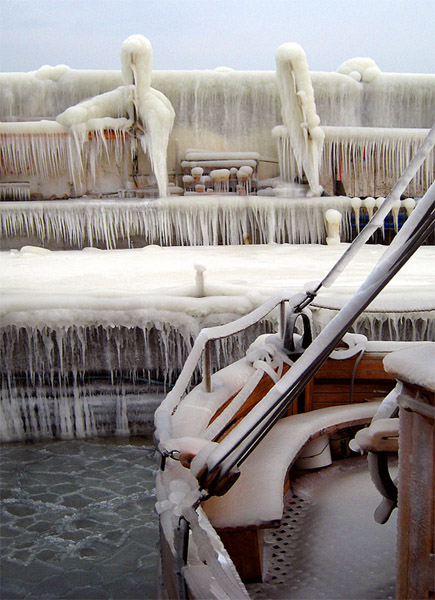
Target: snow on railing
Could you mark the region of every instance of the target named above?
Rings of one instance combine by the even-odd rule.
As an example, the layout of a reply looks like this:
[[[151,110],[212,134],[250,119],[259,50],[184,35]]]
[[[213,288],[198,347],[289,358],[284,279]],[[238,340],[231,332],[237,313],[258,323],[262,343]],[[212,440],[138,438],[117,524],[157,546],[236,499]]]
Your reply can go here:
[[[195,341],[191,351],[173,388],[168,394],[155,413],[156,436],[158,443],[162,444],[172,437],[172,430],[171,417],[186,391],[197,366],[203,357],[203,383],[206,390],[211,392],[211,385],[210,362],[208,356],[209,349],[207,347],[210,342],[229,337],[242,331],[264,318],[278,306],[280,306],[280,331],[283,332],[283,320],[285,316],[284,304],[290,301],[290,309],[295,307],[307,297],[302,293],[291,295],[284,291],[275,295],[248,314],[227,324],[202,329]]]

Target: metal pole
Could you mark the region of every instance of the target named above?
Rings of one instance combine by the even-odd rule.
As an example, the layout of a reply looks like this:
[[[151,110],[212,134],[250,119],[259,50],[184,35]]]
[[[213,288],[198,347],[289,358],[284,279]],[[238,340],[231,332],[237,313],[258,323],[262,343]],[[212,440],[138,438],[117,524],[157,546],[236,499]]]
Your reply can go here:
[[[210,349],[210,341],[207,341],[204,349],[203,356],[203,381],[206,392],[211,393],[211,372]]]
[[[285,302],[284,300],[280,302],[280,306],[279,325],[279,332],[281,339],[284,339],[285,327]]]

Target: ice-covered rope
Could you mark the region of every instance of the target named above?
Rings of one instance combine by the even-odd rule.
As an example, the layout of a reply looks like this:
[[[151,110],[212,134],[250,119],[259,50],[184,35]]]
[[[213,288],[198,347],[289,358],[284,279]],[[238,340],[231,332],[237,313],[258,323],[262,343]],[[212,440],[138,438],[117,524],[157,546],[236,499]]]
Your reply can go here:
[[[232,401],[212,423],[207,428],[204,432],[201,437],[205,439],[212,440],[220,433],[227,423],[230,423],[239,410],[254,391],[265,373],[276,383],[281,378],[284,364],[290,365],[294,363],[289,358],[279,351],[277,347],[271,344],[266,344],[260,348],[254,349],[247,354],[246,358],[252,365],[255,369],[255,371],[248,380]]]

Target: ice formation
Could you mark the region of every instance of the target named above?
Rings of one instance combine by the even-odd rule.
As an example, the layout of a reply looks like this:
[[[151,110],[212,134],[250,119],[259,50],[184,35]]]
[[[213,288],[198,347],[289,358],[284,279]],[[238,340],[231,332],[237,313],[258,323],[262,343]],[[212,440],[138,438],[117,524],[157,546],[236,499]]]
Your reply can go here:
[[[374,60],[370,58],[364,58],[358,57],[345,61],[337,70],[337,72],[350,77],[356,81],[361,81],[365,83],[372,83],[381,73]]]
[[[296,44],[284,44],[276,51],[277,81],[282,106],[281,111],[285,129],[285,137],[289,139],[289,143],[298,171],[292,173],[291,182],[298,176],[301,181],[305,173],[313,196],[321,196],[322,190],[319,181],[319,170],[323,146],[324,134],[320,126],[320,119],[316,111],[316,107],[311,79],[305,54],[301,47]],[[283,163],[289,162],[291,165],[292,159],[286,155],[283,159]],[[284,137],[284,129],[279,129],[280,137]],[[286,151],[282,150],[283,156]]]
[[[321,170],[324,177],[330,170],[331,160],[336,166],[336,179],[341,180],[348,195],[367,196],[379,195],[380,190],[383,194],[389,192],[421,145],[428,134],[428,129],[418,129],[355,127],[323,127],[325,138],[323,158]],[[421,196],[429,187],[433,180],[435,171],[435,153],[432,151],[405,192],[412,196]]]
[[[157,180],[160,196],[167,196],[167,178],[166,155],[169,137],[173,124],[175,114],[169,100],[160,92],[151,87],[152,55],[151,43],[141,35],[132,35],[122,44],[121,53],[122,73],[124,85],[114,90],[98,96],[69,108],[57,117],[58,122],[69,128],[79,151],[73,163],[82,165],[81,152],[88,133],[95,130],[100,132],[100,137],[104,141],[104,130],[108,129],[125,132],[133,127],[131,138],[133,153],[138,151],[134,146],[138,138],[144,152],[150,157],[152,168]],[[124,117],[127,113],[129,120]],[[107,116],[111,119],[108,123]]]
[[[410,348],[395,352],[387,356],[384,360],[385,370],[392,375],[401,381],[411,384],[416,384],[430,391],[435,392],[435,372],[434,368],[435,362],[435,343],[430,344],[418,345]]]
[[[206,203],[201,196],[173,197],[151,201],[135,199],[111,200],[97,200],[86,198],[69,201],[32,202],[24,204],[2,203],[0,214],[0,231],[3,238],[3,248],[15,247],[14,238],[26,237],[33,240],[37,238],[44,246],[62,249],[102,246],[106,248],[115,248],[125,244],[129,247],[147,244],[157,244],[161,246],[210,245],[243,245],[248,237],[252,244],[271,243],[323,243],[326,236],[324,214],[330,207],[342,212],[342,240],[349,240],[351,236],[351,199],[344,197],[323,197],[321,207],[312,198],[294,198],[290,201],[284,197],[211,195]]]
[[[144,144],[150,153],[160,153],[150,138],[124,136],[124,131],[132,117],[132,71],[128,75],[128,58],[124,63],[123,72],[75,71],[63,65],[42,68],[31,73],[0,74],[0,119],[0,140],[7,158],[5,171],[9,180],[31,181],[31,193],[60,197],[95,191],[105,193],[125,187],[126,175],[123,160],[130,160],[136,141]],[[311,77],[316,109],[326,135],[320,179],[320,183],[329,194],[334,193],[334,179],[342,180],[347,194],[359,196],[387,194],[391,182],[382,180],[383,169],[392,168],[392,181],[401,168],[409,147],[413,152],[412,129],[430,127],[433,121],[433,108],[435,101],[435,76],[425,75],[381,73],[371,83],[359,83],[343,73],[305,73],[305,78],[296,70],[305,84]],[[225,152],[255,151],[271,165],[277,158],[276,140],[270,135],[273,128],[282,123],[280,95],[275,72],[259,72],[215,71],[156,71],[145,77],[141,90],[151,82],[146,102],[137,102],[137,110],[158,106],[162,124],[170,122],[169,107],[159,92],[169,99],[176,112],[173,132],[169,139],[167,159],[169,171],[176,172],[180,161],[190,147],[209,148]],[[79,185],[80,169],[76,163],[77,157],[66,159],[73,175],[64,166],[64,142],[59,139],[34,138],[30,122],[23,138],[1,133],[8,120],[51,119],[81,101],[102,96],[110,109],[113,90],[129,104],[126,122],[114,126],[113,139],[106,139],[101,122],[97,123],[89,141],[82,148],[82,165],[89,163],[89,181],[77,190],[70,190],[71,178]],[[282,127],[277,130],[281,168],[284,178],[291,179],[301,171]],[[420,196],[425,190],[424,186],[433,173],[433,163],[407,193]],[[34,174],[35,170],[42,174],[46,173],[45,163],[31,147],[42,144],[52,174],[48,180]],[[86,134],[76,123],[78,141],[86,139]],[[109,164],[106,155],[115,156],[116,168]],[[135,39],[129,43],[135,53],[140,44]],[[340,128],[329,135],[334,138],[328,141],[328,127]],[[144,57],[142,72],[149,67],[149,60]],[[161,127],[154,122],[148,126],[154,132]],[[72,144],[71,151],[80,150],[80,144]],[[157,172],[162,161],[153,161]],[[304,98],[311,107],[310,93]],[[120,119],[115,109],[112,119]],[[357,176],[353,176],[352,165],[356,168]],[[349,134],[347,127],[357,128]]]
[[[86,191],[86,175],[88,168],[95,186],[98,163],[113,156],[120,171],[120,182],[127,180],[126,163],[137,154],[137,143],[141,145],[143,152],[150,158],[151,166],[157,180],[160,196],[167,196],[167,172],[166,155],[169,138],[174,119],[174,111],[168,99],[159,91],[151,88],[152,50],[149,41],[141,35],[134,35],[123,43],[121,50],[122,73],[124,85],[97,95],[68,108],[56,117],[56,122],[43,120],[35,123],[1,123],[0,128],[4,170],[9,174],[37,175],[41,178],[49,179],[69,174],[72,180],[75,196]],[[45,78],[41,72],[38,78],[61,81],[66,69],[47,69]]]
[[[342,171],[345,190],[348,195],[387,195],[389,185],[375,169],[379,165],[393,168],[394,175],[400,171],[407,144],[397,140],[405,134],[413,152],[412,129],[430,127],[433,122],[433,108],[435,100],[435,75],[425,75],[380,73],[371,83],[359,83],[343,73],[311,73],[305,72],[312,81],[316,109],[326,135],[320,182],[329,194],[334,193],[334,169]],[[225,152],[255,151],[268,161],[277,159],[276,140],[270,135],[273,128],[282,123],[281,104],[275,72],[216,70],[212,71],[155,71],[144,78],[147,86],[151,81],[150,94],[142,104],[158,108],[163,123],[170,121],[168,107],[159,92],[169,99],[176,113],[173,131],[169,139],[167,158],[169,171],[176,172],[180,161],[190,147],[207,148]],[[121,88],[131,97],[132,74],[124,64],[122,75],[119,71],[75,71],[63,65],[55,67],[46,66],[32,73],[0,74],[0,117],[3,122],[53,118],[79,102],[100,96]],[[44,163],[31,148],[41,142],[32,135],[24,140],[1,134],[5,122],[0,127],[0,140],[6,156],[17,153],[23,156],[18,160],[26,169],[14,170],[17,162],[8,160],[6,172],[10,180],[30,180],[32,193],[42,193],[45,197],[77,195],[86,191],[112,192],[125,186],[125,173],[120,148],[128,159],[135,141],[122,135],[124,126],[115,127],[114,139],[106,140],[98,126],[82,159],[85,165],[89,159],[89,186],[72,191],[69,187],[68,172],[55,155],[64,153],[62,142],[44,140],[46,156],[59,165],[52,172],[64,172],[65,176],[54,183],[52,175],[48,182],[29,174],[36,159],[38,171],[44,174]],[[281,169],[284,177],[291,179],[299,171],[286,135],[278,135],[287,167]],[[423,186],[433,171],[433,164],[408,193],[419,196],[424,192]],[[117,160],[118,167],[114,169],[107,164],[106,152]],[[158,152],[150,139],[140,138],[149,151]],[[332,139],[328,141],[328,127],[338,128]],[[358,167],[357,179],[352,175],[351,162]],[[359,131],[359,128],[378,128],[383,131]],[[76,182],[81,170],[73,170]],[[149,68],[149,61],[143,59],[144,69]],[[343,128],[357,128],[350,134]],[[382,151],[371,152],[375,144]],[[137,46],[137,41],[132,40],[131,49]],[[133,117],[131,109],[125,116]],[[379,189],[374,189],[374,178]],[[101,161],[100,171],[95,167]],[[25,161],[32,154],[31,162]]]

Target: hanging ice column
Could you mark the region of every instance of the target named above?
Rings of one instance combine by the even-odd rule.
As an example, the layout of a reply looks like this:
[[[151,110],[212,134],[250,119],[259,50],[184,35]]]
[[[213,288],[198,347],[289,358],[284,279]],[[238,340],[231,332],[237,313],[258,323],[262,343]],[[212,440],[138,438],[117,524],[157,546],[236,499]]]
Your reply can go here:
[[[280,46],[276,52],[277,80],[278,88],[281,101],[281,111],[284,127],[276,127],[273,132],[279,139],[279,156],[281,175],[286,179],[293,181],[298,177],[302,179],[304,172],[309,184],[311,196],[321,196],[322,190],[319,181],[319,173],[324,137],[323,130],[319,127],[320,119],[317,114],[312,84],[305,53],[299,45],[294,43],[287,43]]]
[[[84,174],[85,161],[89,162],[92,175],[95,181],[96,157],[107,151],[107,143],[103,132],[108,129],[114,131],[116,141],[124,142],[125,132],[131,135],[131,153],[133,160],[137,153],[137,140],[150,159],[152,169],[156,178],[160,196],[167,196],[167,188],[168,182],[166,156],[169,135],[172,129],[175,113],[168,99],[160,92],[151,88],[152,50],[150,42],[142,35],[132,35],[122,44],[121,51],[122,74],[124,85],[69,108],[55,119],[70,131],[70,169],[76,187],[79,187]],[[97,153],[84,153],[85,144],[88,140],[89,133],[93,134],[97,141]],[[115,158],[118,162],[121,157],[120,149],[115,147]]]

